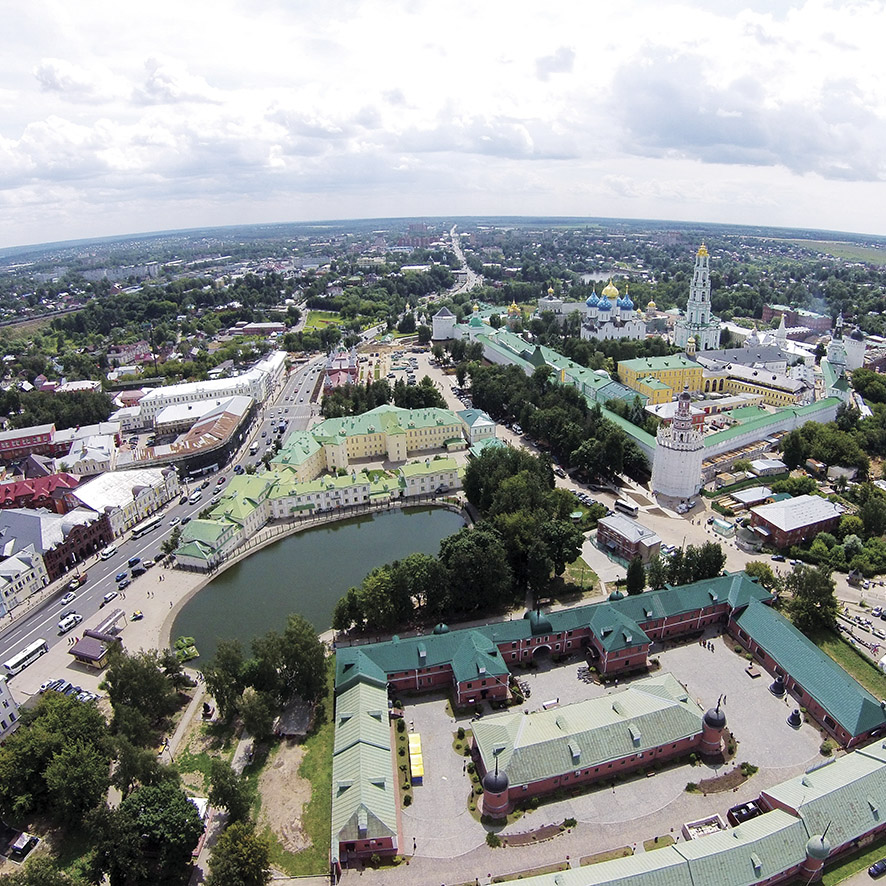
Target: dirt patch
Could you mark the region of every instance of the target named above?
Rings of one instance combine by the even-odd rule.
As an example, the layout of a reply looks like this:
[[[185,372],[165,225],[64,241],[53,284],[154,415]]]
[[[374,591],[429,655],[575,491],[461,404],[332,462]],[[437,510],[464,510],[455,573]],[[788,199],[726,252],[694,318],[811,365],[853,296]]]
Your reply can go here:
[[[309,847],[312,843],[303,830],[301,819],[303,810],[311,796],[311,783],[297,774],[304,756],[303,746],[292,742],[283,742],[265,768],[259,780],[259,786],[262,802],[259,825],[268,825],[285,849],[291,852],[299,852]]]
[[[546,825],[534,831],[502,838],[502,843],[506,846],[525,846],[549,840],[563,832],[559,825]]]
[[[706,794],[733,790],[747,780],[747,776],[742,772],[741,768],[736,768],[719,777],[704,780],[698,783],[699,789]]]

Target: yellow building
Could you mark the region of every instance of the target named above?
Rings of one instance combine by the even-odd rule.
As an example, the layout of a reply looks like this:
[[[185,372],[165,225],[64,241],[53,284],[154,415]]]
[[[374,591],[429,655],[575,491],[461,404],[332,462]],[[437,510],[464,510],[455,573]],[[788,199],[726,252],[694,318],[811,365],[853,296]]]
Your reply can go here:
[[[687,385],[690,392],[702,391],[703,386],[704,370],[699,364],[689,359],[684,354],[670,355],[672,356],[641,358],[619,362],[617,366],[619,377],[623,384],[649,397],[653,404],[669,402],[677,392],[682,391]],[[665,391],[660,387],[651,385],[649,380],[654,380],[665,386],[669,390]],[[654,394],[649,393],[654,387]]]

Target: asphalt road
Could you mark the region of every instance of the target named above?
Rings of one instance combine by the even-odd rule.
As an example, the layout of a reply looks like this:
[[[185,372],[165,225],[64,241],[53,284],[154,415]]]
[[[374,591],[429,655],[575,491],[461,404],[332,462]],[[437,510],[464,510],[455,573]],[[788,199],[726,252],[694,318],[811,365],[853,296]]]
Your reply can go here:
[[[156,560],[164,541],[173,530],[173,522],[195,517],[212,501],[214,493],[226,487],[236,464],[258,464],[273,439],[281,421],[287,421],[287,432],[308,427],[312,414],[319,407],[311,405],[311,396],[325,358],[317,358],[291,372],[276,395],[262,409],[249,436],[235,459],[220,472],[181,484],[183,493],[203,489],[200,501],[181,505],[177,497],[160,512],[164,522],[156,530],[138,539],[125,536],[113,542],[117,553],[103,561],[97,555],[80,565],[79,571],[87,575],[87,580],[76,592],[76,599],[63,607],[61,599],[68,589],[66,584],[77,572],[69,572],[52,597],[0,629],[0,662],[5,661],[38,638],[42,638],[51,647],[81,632],[79,626],[66,634],[59,635],[58,624],[61,612],[75,611],[87,620],[98,611],[103,598],[107,593],[118,590],[117,575],[125,572],[131,581],[139,581],[140,577],[133,578],[127,561],[137,556],[141,561]],[[117,607],[126,610],[125,590],[108,604],[108,611]],[[248,455],[252,439],[260,443],[259,451],[253,456]],[[145,574],[151,575],[164,566],[158,563]]]

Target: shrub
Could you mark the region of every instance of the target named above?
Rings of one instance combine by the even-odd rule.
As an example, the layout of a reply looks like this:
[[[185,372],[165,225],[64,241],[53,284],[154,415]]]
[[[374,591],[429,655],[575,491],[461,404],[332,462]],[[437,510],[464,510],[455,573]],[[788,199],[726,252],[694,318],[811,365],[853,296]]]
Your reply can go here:
[[[685,792],[694,793],[700,793],[700,789],[697,783],[688,782],[685,787]]]
[[[563,827],[567,829],[576,827],[578,821],[574,818],[568,818],[563,820]]]
[[[463,755],[463,756],[469,757],[471,753],[470,747],[466,745],[462,751]]]
[[[456,742],[454,746],[454,748],[457,752],[461,751],[463,746],[460,742]]]
[[[832,739],[828,738],[822,742],[820,749],[820,754],[826,757],[830,757],[837,745]]]
[[[743,761],[740,765],[741,772],[745,777],[749,777],[753,775],[758,771],[758,767],[752,764]]]
[[[381,862],[381,858],[377,853],[373,853],[370,858],[370,863],[374,868],[378,868]]]
[[[412,800],[412,796],[410,793],[406,793],[403,798],[403,805],[407,807],[411,804]]]
[[[406,730],[406,724],[404,718],[399,718],[397,721],[396,732],[403,734]]]
[[[457,732],[457,738],[462,741],[465,737],[465,730],[463,727],[459,726]]]
[[[400,747],[398,751],[398,755],[401,756],[405,756],[406,750],[405,752],[405,748],[401,747]]]
[[[487,845],[491,848],[500,848],[502,844],[501,838],[496,834],[492,832],[487,832],[486,839]]]
[[[468,773],[473,774],[474,774],[475,770],[475,765],[472,760],[472,762],[467,763],[467,769]]]
[[[737,654],[741,654],[742,650],[742,646],[738,644],[734,644],[733,651]]]
[[[694,752],[689,754],[688,759],[689,764],[693,766],[697,765],[698,759],[697,755]]]

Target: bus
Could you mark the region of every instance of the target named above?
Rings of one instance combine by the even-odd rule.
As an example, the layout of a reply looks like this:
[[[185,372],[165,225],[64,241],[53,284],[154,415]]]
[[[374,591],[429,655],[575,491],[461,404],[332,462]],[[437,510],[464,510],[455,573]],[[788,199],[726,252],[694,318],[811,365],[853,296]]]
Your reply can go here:
[[[161,525],[163,519],[161,516],[157,516],[144,521],[132,529],[132,539],[137,539],[155,530]]]
[[[4,667],[9,676],[17,674],[44,654],[48,652],[48,646],[45,639],[38,639],[23,650],[5,662]]]
[[[632,517],[637,517],[639,512],[639,508],[637,504],[632,503],[622,499],[618,499],[615,503],[615,509],[627,514]]]

